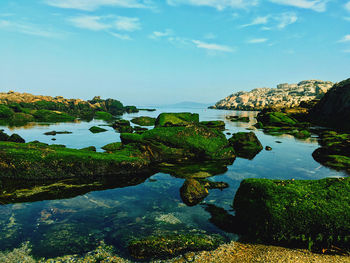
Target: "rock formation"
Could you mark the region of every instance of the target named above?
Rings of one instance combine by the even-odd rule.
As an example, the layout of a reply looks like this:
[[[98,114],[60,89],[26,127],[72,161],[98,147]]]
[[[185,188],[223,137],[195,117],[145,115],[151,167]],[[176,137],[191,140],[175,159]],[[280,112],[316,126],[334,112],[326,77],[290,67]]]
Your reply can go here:
[[[281,84],[277,85],[277,88],[258,88],[248,92],[241,91],[233,94],[218,102],[210,108],[219,109],[242,110],[261,110],[268,107],[274,107],[281,108],[298,106],[302,102],[320,98],[333,86],[333,83],[329,81],[313,80],[305,80],[307,81],[302,81],[297,84]]]

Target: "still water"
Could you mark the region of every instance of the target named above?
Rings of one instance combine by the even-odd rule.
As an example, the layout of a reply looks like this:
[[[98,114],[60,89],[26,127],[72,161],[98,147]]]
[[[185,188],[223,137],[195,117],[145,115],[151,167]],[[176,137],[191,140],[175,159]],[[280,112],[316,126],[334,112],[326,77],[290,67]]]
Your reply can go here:
[[[127,256],[126,245],[131,239],[149,235],[171,233],[219,233],[228,240],[237,239],[236,235],[219,229],[209,221],[211,216],[206,210],[206,204],[213,204],[233,214],[232,207],[233,199],[241,181],[246,178],[293,179],[315,179],[344,176],[342,172],[337,172],[324,167],[314,161],[311,155],[318,146],[317,139],[297,140],[291,136],[274,136],[266,135],[260,131],[254,131],[263,145],[272,147],[272,151],[262,151],[252,160],[237,158],[224,174],[213,176],[208,180],[228,182],[229,188],[222,190],[209,190],[209,194],[201,204],[191,207],[186,206],[181,199],[179,190],[185,180],[173,177],[167,174],[159,173],[134,186],[89,192],[72,198],[0,205],[0,250],[13,249],[28,240],[33,248],[33,254],[38,257],[52,257],[61,255],[82,253],[94,249],[99,241],[103,240],[108,244],[113,245],[119,254]],[[18,133],[28,142],[35,140],[51,144],[63,144],[71,148],[80,148],[94,145],[100,152],[102,146],[112,142],[120,141],[119,134],[106,125],[107,132],[97,134],[93,134],[88,130],[91,126],[107,124],[102,121],[95,120],[90,122],[83,122],[40,125],[34,125],[18,128],[0,127],[9,134]],[[232,133],[244,131],[254,123],[255,112],[230,111],[187,108],[163,108],[153,112],[142,111],[132,114],[126,114],[122,117],[129,120],[138,116],[148,116],[155,117],[162,112],[199,112],[201,121],[214,120],[223,120],[226,124],[226,132]],[[251,123],[237,123],[226,120],[229,115],[251,116]],[[55,135],[56,141],[51,141],[53,137],[42,134],[51,130],[60,131],[69,131],[73,134]]]

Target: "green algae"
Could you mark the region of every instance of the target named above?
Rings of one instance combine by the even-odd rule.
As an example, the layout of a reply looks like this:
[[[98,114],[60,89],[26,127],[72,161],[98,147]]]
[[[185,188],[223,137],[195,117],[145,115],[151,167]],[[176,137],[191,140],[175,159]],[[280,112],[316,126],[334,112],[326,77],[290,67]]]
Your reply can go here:
[[[224,129],[225,131],[225,122],[223,121],[201,121],[200,124],[205,126],[209,128],[213,128],[218,129],[223,131]]]
[[[103,128],[96,126],[91,126],[93,127],[89,128],[90,132],[95,133],[97,133],[106,132],[107,130]]]
[[[155,124],[156,119],[151,117],[144,116],[140,116],[140,117],[133,118],[131,121],[132,123],[142,126],[154,126]]]
[[[94,118],[99,120],[110,121],[114,120],[115,118],[112,114],[107,112],[101,111],[97,111],[96,113],[95,111],[95,115]]]
[[[238,156],[243,158],[252,159],[263,149],[263,147],[261,143],[256,136],[254,132],[240,132],[232,135],[232,136],[229,140],[229,142],[233,147],[237,155]]]
[[[199,123],[199,114],[196,114],[185,112],[181,113],[161,113],[157,118],[155,124],[156,127],[178,126],[185,126],[189,124],[198,123]]]
[[[36,121],[43,122],[70,122],[75,120],[76,118],[66,113],[62,112],[55,111],[42,109],[43,110],[38,110],[33,113],[33,115]]]
[[[209,193],[207,188],[205,188],[204,184],[195,179],[186,179],[182,187],[180,189],[180,195],[183,202],[188,206],[192,206],[196,205],[202,201]]]

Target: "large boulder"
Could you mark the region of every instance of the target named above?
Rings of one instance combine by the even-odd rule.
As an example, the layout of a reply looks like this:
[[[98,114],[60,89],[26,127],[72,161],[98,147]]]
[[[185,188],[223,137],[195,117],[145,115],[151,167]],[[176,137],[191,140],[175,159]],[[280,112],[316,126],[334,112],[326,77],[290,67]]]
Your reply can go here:
[[[147,151],[152,159],[157,162],[166,162],[190,160],[194,161],[217,160],[234,160],[235,156],[233,147],[230,146],[228,141],[223,133],[215,129],[211,129],[204,126],[191,124],[193,125],[174,127],[160,127],[149,130],[141,134],[131,134],[125,133],[121,134],[121,140],[123,144],[133,144],[141,149]]]
[[[151,117],[145,116],[139,116],[141,117],[136,117],[131,120],[132,123],[142,126],[154,126],[155,124],[156,119]]]
[[[320,125],[336,128],[349,131],[350,129],[350,78],[334,85],[316,105],[310,112],[310,116],[313,121],[314,122]]]
[[[180,126],[186,126],[186,125],[195,123],[199,123],[199,114],[195,114],[186,112],[182,113],[163,113],[158,116],[156,120],[155,125],[157,127]]]
[[[269,242],[280,245],[304,246],[310,249],[328,248],[332,246],[346,248],[350,248],[350,178],[328,178],[320,180],[290,180],[246,179],[242,181],[234,199],[234,207],[237,219],[240,225],[241,231],[249,238],[257,239],[264,242]]]
[[[263,147],[261,143],[257,137],[254,132],[239,132],[234,134],[233,134],[231,138],[230,137],[229,142],[233,147],[237,155],[238,156],[243,158],[252,159],[263,149]]]
[[[183,201],[186,205],[191,206],[197,205],[199,203],[208,195],[208,189],[199,181],[195,179],[189,179],[185,181],[183,185],[180,189],[180,194]]]

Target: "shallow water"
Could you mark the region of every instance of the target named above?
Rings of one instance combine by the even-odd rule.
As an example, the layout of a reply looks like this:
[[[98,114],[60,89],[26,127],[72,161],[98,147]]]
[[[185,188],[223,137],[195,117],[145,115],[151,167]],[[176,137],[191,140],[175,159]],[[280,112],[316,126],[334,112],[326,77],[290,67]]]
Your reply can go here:
[[[266,135],[259,131],[254,131],[264,146],[272,146],[272,151],[262,151],[252,160],[237,158],[224,174],[211,177],[210,180],[227,182],[231,187],[223,190],[212,190],[202,203],[193,207],[188,207],[182,202],[179,191],[185,179],[176,178],[166,174],[158,173],[138,185],[99,191],[93,191],[70,199],[51,200],[4,205],[0,205],[0,250],[11,249],[18,246],[25,241],[30,241],[33,247],[33,253],[39,257],[51,257],[66,254],[81,253],[94,249],[100,240],[105,240],[107,244],[113,244],[119,253],[127,255],[126,244],[130,239],[153,234],[190,232],[219,233],[228,239],[237,239],[236,234],[226,233],[209,222],[210,215],[205,209],[205,204],[214,204],[233,213],[231,205],[236,191],[241,181],[246,178],[297,179],[318,179],[326,177],[333,177],[344,176],[342,172],[337,172],[324,167],[314,161],[311,155],[318,146],[317,140],[313,138],[306,140],[297,140],[290,136],[274,136]],[[81,148],[94,145],[100,152],[102,146],[112,142],[120,141],[119,134],[109,127],[107,132],[96,134],[92,134],[88,129],[95,125],[104,125],[106,122],[94,120],[90,122],[65,123],[48,125],[36,125],[19,128],[0,127],[8,133],[18,133],[27,141],[37,140],[51,144],[62,144],[72,148]],[[203,109],[175,108],[163,108],[154,112],[142,111],[138,113],[124,115],[123,119],[130,119],[137,116],[149,116],[156,117],[161,112],[199,112],[201,120],[225,120],[227,132],[233,133],[240,131],[244,131],[254,123],[253,118],[256,112],[245,112]],[[252,123],[240,123],[230,122],[224,118],[228,115],[252,116]],[[70,134],[55,135],[56,141],[51,140],[52,136],[43,135],[42,133],[53,130],[74,132]]]

